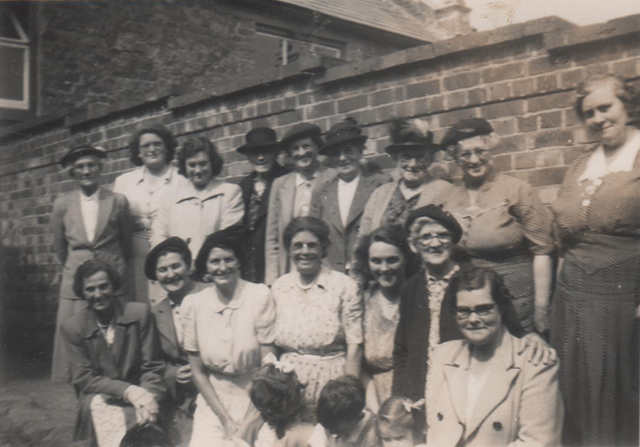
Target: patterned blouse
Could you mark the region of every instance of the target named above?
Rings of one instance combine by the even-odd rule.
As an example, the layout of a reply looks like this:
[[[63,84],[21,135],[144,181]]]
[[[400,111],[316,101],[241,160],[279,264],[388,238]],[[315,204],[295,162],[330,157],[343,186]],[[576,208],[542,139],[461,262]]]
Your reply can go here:
[[[406,199],[399,186],[395,191],[383,216],[382,221],[382,226],[388,226],[396,224],[403,225],[411,211],[413,210],[420,198],[420,193],[417,194],[408,199]]]
[[[280,277],[273,284],[272,291],[276,305],[277,314],[275,344],[288,352],[295,352],[300,354],[329,355],[345,352],[347,344],[361,344],[363,340],[362,325],[362,302],[356,282],[342,273],[323,267],[315,282],[306,287],[301,284],[298,272],[291,272]]]
[[[400,316],[399,311],[399,299],[390,302],[382,293],[379,288],[375,287],[365,292],[364,301],[365,306],[364,319],[364,356],[368,365],[381,370],[391,370],[393,366],[393,353],[395,334],[399,321]]]
[[[431,371],[432,357],[432,353],[434,349],[440,342],[440,316],[442,305],[449,282],[452,276],[459,270],[459,266],[455,265],[449,273],[442,278],[438,279],[431,275],[425,270],[427,285],[430,316],[430,327],[428,344],[427,371]]]

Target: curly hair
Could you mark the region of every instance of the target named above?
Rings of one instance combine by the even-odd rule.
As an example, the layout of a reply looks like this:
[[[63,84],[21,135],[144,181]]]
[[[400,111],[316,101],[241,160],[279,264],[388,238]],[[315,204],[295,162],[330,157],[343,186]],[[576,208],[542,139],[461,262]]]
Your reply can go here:
[[[166,153],[165,163],[168,163],[172,161],[175,155],[175,151],[177,146],[177,142],[171,131],[161,125],[156,126],[146,127],[136,132],[132,137],[129,144],[130,160],[135,166],[142,166],[143,162],[140,156],[140,148],[139,143],[142,136],[146,134],[153,134],[159,137],[163,142],[165,147]]]
[[[640,95],[631,84],[621,77],[611,74],[596,74],[588,78],[581,83],[576,92],[577,97],[574,108],[579,118],[584,122],[585,118],[583,108],[584,99],[604,83],[610,83],[614,94],[623,104],[629,116],[629,123],[635,123],[637,126],[640,122]]]
[[[330,232],[326,223],[322,220],[318,218],[310,216],[293,218],[285,229],[283,236],[283,241],[287,251],[289,251],[292,240],[299,232],[308,231],[317,237],[323,249],[322,257],[326,256],[327,250],[330,244]]]
[[[396,396],[392,396],[385,401],[380,408],[378,414],[378,420],[380,432],[384,428],[389,430],[396,434],[411,432],[414,436],[414,440],[418,440],[421,436],[421,432],[424,425],[423,420],[424,414],[411,399],[404,397]]]
[[[317,407],[317,420],[326,429],[331,430],[335,428],[341,423],[347,420],[355,420],[361,415],[365,405],[365,388],[359,379],[353,376],[346,375],[333,380],[329,381],[322,390],[319,397]]]
[[[403,227],[400,225],[393,225],[389,226],[383,226],[376,229],[359,239],[354,250],[353,266],[352,270],[360,286],[361,290],[367,290],[370,283],[375,280],[369,266],[369,248],[376,242],[382,242],[397,247],[401,252],[405,261],[405,268],[410,261],[413,255],[409,246],[407,240]]]
[[[104,261],[92,259],[86,261],[77,268],[74,274],[73,290],[77,297],[84,299],[84,281],[97,273],[102,271],[106,272],[112,287],[114,291],[120,289],[121,285],[121,279],[119,274],[114,267]]]
[[[488,284],[491,296],[493,300],[496,304],[502,316],[502,322],[512,335],[517,337],[521,337],[525,335],[524,331],[519,321],[512,302],[513,299],[511,294],[507,288],[501,275],[492,270],[483,268],[477,268],[467,264],[454,274],[445,293],[445,301],[450,302],[452,311],[455,311],[457,304],[457,294],[461,291],[470,291],[482,289]]]
[[[187,140],[182,147],[182,149],[178,154],[178,169],[180,174],[186,177],[186,160],[201,152],[206,153],[210,160],[212,175],[215,178],[221,173],[224,161],[218,152],[214,144],[210,142],[207,138],[201,137],[192,137]]]
[[[304,405],[304,386],[299,381],[295,371],[284,373],[272,365],[265,365],[255,372],[249,394],[252,402],[259,411],[267,424],[275,430],[278,440],[283,438],[287,427],[294,420]]]

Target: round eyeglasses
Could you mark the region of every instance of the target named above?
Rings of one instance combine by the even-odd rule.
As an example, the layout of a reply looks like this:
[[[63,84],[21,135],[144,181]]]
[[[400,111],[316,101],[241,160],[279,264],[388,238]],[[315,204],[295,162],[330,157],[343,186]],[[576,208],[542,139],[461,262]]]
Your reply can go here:
[[[494,304],[486,304],[484,305],[479,305],[474,308],[464,307],[456,307],[455,312],[456,316],[461,319],[466,319],[470,317],[473,312],[480,317],[484,317],[490,315],[493,310],[495,309],[496,305]]]

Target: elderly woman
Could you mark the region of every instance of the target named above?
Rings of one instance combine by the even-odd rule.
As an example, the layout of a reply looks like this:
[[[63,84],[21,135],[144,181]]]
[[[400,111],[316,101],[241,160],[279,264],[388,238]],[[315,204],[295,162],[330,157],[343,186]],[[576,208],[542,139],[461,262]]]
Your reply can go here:
[[[152,224],[151,246],[154,246],[171,236],[177,236],[187,242],[194,258],[197,254],[207,236],[242,221],[244,214],[244,206],[240,186],[216,179],[223,167],[223,160],[214,145],[205,137],[195,137],[187,140],[178,156],[178,171],[189,180],[175,188],[172,194],[166,198]]]
[[[113,191],[127,197],[133,217],[133,238],[131,266],[131,272],[135,289],[135,299],[140,302],[149,303],[149,282],[144,273],[144,263],[150,248],[151,225],[158,212],[160,205],[165,199],[168,193],[177,186],[179,176],[176,168],[169,163],[173,160],[177,144],[171,132],[162,126],[144,128],[135,133],[129,144],[130,160],[138,168],[117,177],[114,184]]]
[[[123,305],[116,299],[115,292],[120,286],[120,276],[110,264],[97,260],[87,260],[75,271],[73,288],[78,297],[86,301],[87,308],[64,322],[62,330],[72,368],[72,381],[78,397],[78,414],[73,440],[92,446],[117,446],[128,428],[150,424],[156,421],[160,400],[164,397],[166,390],[162,377],[164,366],[161,355],[153,318],[147,305],[140,303],[127,303]]]
[[[638,340],[638,309],[640,281],[640,131],[629,123],[637,120],[640,107],[640,96],[626,83],[616,76],[604,75],[587,79],[578,90],[576,112],[598,144],[575,161],[568,171],[553,208],[561,250],[559,275],[553,302],[551,341],[562,360],[560,383],[566,407],[565,439],[568,444],[587,445],[638,445]]]
[[[60,329],[63,322],[86,307],[86,303],[73,292],[73,279],[76,269],[84,262],[91,259],[97,259],[107,262],[116,269],[122,278],[125,273],[125,265],[131,254],[132,236],[132,220],[128,202],[125,196],[110,191],[100,186],[100,179],[103,169],[103,161],[108,156],[102,148],[84,145],[72,148],[61,160],[62,167],[68,170],[70,176],[76,183],[77,189],[56,198],[53,207],[51,220],[54,251],[63,267],[60,288],[60,297],[57,317],[52,366],[52,380],[66,382],[70,381],[70,372],[66,350],[66,345],[63,341]],[[125,286],[115,293],[122,295],[127,291]]]
[[[432,367],[429,373],[427,389],[427,445],[440,447],[501,446],[525,445],[550,446],[560,445],[563,415],[563,405],[558,385],[558,363],[533,365],[518,354],[518,341],[509,331],[518,327],[509,294],[499,274],[487,269],[462,268],[452,279],[447,291],[458,327],[464,338],[438,345],[432,353]]]
[[[449,190],[451,184],[443,180],[432,179],[428,171],[429,166],[433,163],[436,154],[440,147],[433,142],[433,134],[429,129],[428,122],[418,119],[411,120],[396,120],[392,123],[390,131],[392,142],[385,150],[392,158],[395,164],[397,173],[397,180],[378,187],[371,195],[367,202],[362,216],[358,236],[362,237],[380,226],[398,224],[403,225],[411,211],[416,208],[433,203],[433,199],[440,194]]]
[[[323,387],[329,380],[348,374],[359,376],[361,360],[362,328],[362,302],[357,291],[357,284],[346,275],[323,266],[322,261],[326,254],[329,243],[329,229],[324,222],[314,217],[299,217],[292,220],[284,232],[284,244],[296,270],[282,276],[271,286],[277,309],[276,334],[276,345],[284,351],[280,360],[290,363],[296,371],[302,383],[307,383],[306,394],[308,404],[313,408]]]
[[[530,332],[536,329],[541,333],[548,330],[550,291],[552,279],[552,261],[550,254],[554,251],[551,214],[541,202],[537,194],[528,183],[522,180],[496,172],[491,162],[491,152],[499,143],[491,125],[482,118],[461,120],[449,130],[441,142],[442,146],[449,149],[463,173],[463,178],[449,191],[437,198],[435,203],[441,204],[454,215],[465,229],[460,244],[472,258],[474,265],[493,269],[502,275],[514,299],[514,306],[525,331]]]
[[[262,358],[274,350],[275,307],[269,287],[244,281],[240,277],[240,272],[245,234],[239,226],[233,226],[208,236],[201,248],[195,261],[196,275],[212,284],[197,294],[187,296],[184,301],[184,349],[187,351],[193,379],[200,393],[196,401],[191,447],[223,445],[236,435],[239,425],[252,415],[252,406],[248,392],[254,371],[260,367]]]
[[[398,225],[380,227],[362,238],[355,250],[353,275],[357,278],[363,299],[364,311],[363,321],[365,370],[372,378],[374,394],[368,393],[367,399],[369,408],[375,410],[391,396],[393,373],[393,356],[394,338],[399,320],[400,292],[406,280],[406,267],[412,256],[403,228]]]

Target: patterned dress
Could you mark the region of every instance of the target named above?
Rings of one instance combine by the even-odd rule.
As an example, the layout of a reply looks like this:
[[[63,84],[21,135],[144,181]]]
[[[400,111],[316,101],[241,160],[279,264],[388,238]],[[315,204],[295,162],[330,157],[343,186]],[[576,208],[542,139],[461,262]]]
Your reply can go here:
[[[551,342],[560,359],[560,385],[566,409],[564,436],[567,444],[590,445],[638,445],[638,320],[635,316],[639,300],[640,278],[640,154],[629,158],[627,169],[632,166],[630,171],[611,172],[596,178],[583,178],[593,151],[579,158],[567,173],[558,198],[553,206],[564,262],[556,287],[552,311]],[[636,144],[640,147],[640,138],[636,138]]]

